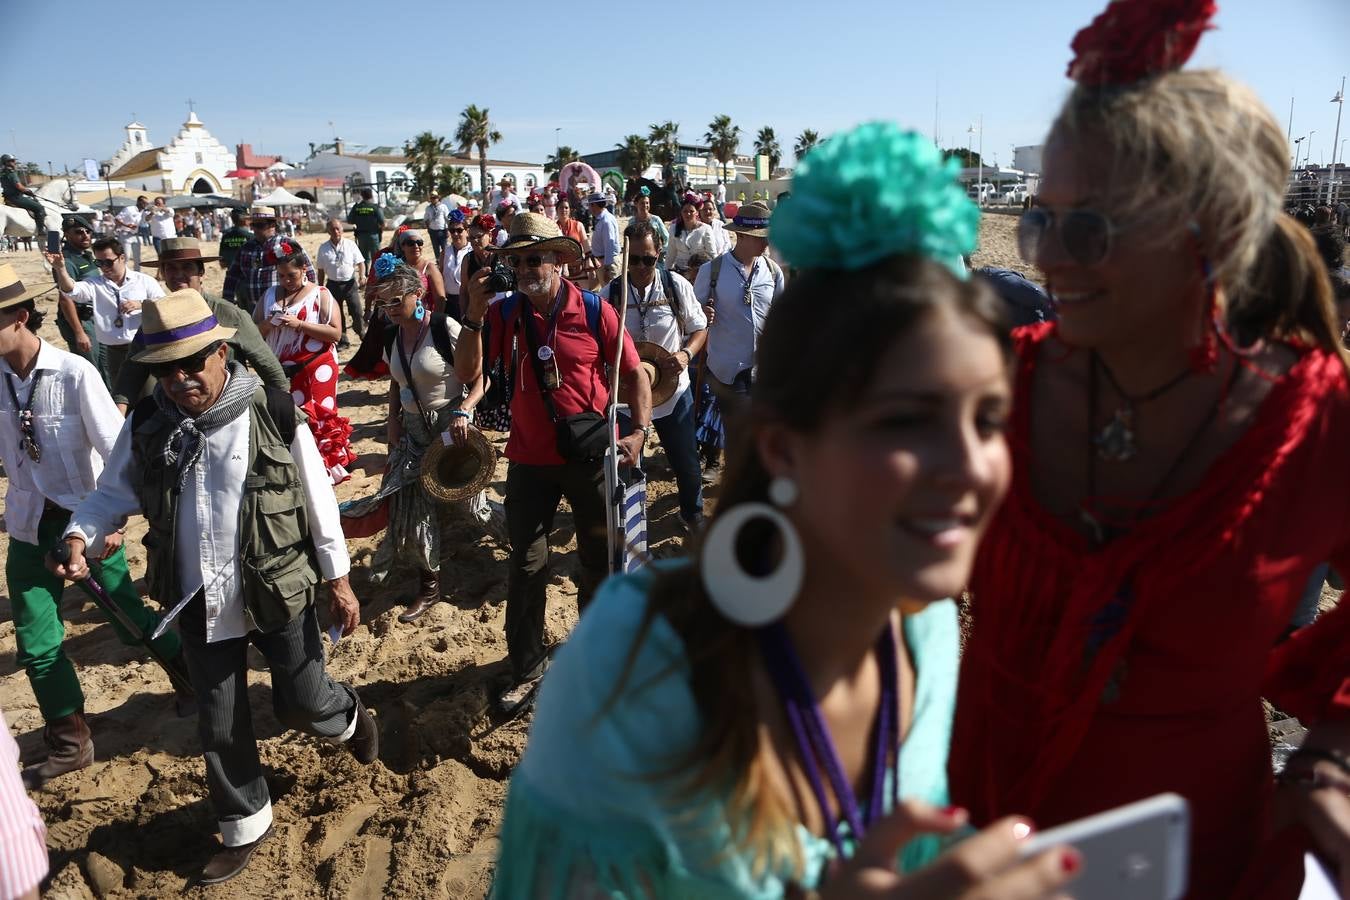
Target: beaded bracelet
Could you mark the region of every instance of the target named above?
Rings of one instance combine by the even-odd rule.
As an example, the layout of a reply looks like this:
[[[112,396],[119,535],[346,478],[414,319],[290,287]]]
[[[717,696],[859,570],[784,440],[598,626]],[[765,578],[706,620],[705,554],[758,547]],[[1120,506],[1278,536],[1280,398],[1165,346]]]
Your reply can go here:
[[[472,413],[460,409],[450,410],[450,417],[461,417],[472,421]]]
[[[475,322],[467,318],[463,318],[460,323],[462,327],[474,332],[481,332],[484,326],[484,322]]]

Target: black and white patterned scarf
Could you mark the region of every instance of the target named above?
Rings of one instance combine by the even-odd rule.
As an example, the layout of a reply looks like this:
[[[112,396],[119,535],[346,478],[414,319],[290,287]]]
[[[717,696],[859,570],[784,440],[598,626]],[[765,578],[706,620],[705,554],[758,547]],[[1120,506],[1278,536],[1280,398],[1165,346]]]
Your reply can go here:
[[[176,425],[164,445],[163,458],[166,465],[176,468],[178,491],[182,490],[193,467],[199,462],[205,446],[205,432],[225,425],[247,411],[256,390],[261,383],[260,379],[237,362],[230,362],[228,370],[228,378],[220,396],[212,406],[195,418],[189,416],[169,398],[160,384],[156,384],[153,393],[159,412]]]

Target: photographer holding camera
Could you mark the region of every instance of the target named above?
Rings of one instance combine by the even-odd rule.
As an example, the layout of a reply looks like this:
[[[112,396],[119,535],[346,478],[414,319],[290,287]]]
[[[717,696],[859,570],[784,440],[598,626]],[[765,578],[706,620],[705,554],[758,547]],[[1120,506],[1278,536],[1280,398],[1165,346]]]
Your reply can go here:
[[[488,326],[487,347],[476,341],[462,340],[455,352],[469,356],[461,361],[480,371],[503,359],[516,380],[511,403],[512,426],[505,453],[510,461],[505,488],[506,520],[511,545],[506,631],[512,679],[496,697],[497,712],[512,717],[527,707],[549,663],[544,641],[549,536],[560,500],[565,495],[572,509],[581,568],[577,602],[582,611],[607,571],[607,533],[603,457],[609,441],[605,412],[610,397],[605,361],[614,359],[622,326],[613,307],[561,277],[563,266],[579,259],[583,250],[576,241],[563,235],[556,223],[537,213],[516,214],[505,245],[497,253],[499,265],[479,268],[464,280],[464,328],[478,333]],[[638,460],[651,427],[650,384],[631,342],[623,342],[621,380],[636,430],[618,443],[625,464]],[[493,295],[507,289],[507,271],[515,275],[515,292],[494,304]]]

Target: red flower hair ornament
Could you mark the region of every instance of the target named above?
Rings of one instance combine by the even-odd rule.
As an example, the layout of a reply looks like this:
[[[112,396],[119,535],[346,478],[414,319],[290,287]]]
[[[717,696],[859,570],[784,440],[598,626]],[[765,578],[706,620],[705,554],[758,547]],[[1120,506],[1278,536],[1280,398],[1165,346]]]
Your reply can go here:
[[[275,265],[283,261],[296,254],[300,248],[296,245],[286,240],[283,240],[268,249],[264,257],[265,264],[271,265]]]
[[[1212,27],[1209,20],[1217,13],[1217,4],[1211,0],[1111,0],[1106,9],[1076,35],[1071,45],[1075,55],[1068,68],[1068,77],[1088,88],[1123,87],[1181,68],[1193,54],[1201,35]]]

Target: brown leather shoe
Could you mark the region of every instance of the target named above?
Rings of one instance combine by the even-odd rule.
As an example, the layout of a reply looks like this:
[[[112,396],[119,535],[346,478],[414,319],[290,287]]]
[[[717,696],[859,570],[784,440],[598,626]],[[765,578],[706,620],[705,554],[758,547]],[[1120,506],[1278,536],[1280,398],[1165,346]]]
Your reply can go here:
[[[346,743],[349,750],[358,762],[367,765],[373,762],[378,757],[379,737],[377,725],[358,697],[356,703],[356,726],[352,736]]]
[[[217,884],[228,880],[239,874],[247,865],[259,845],[273,834],[273,826],[269,826],[266,832],[256,840],[250,843],[234,847],[221,847],[211,858],[204,867],[198,881],[202,884]]]
[[[441,600],[438,572],[422,572],[419,592],[412,602],[398,618],[402,622],[408,623],[416,620]]]
[[[42,763],[24,770],[22,776],[25,786],[30,790],[38,790],[50,778],[89,766],[94,760],[94,748],[89,727],[82,712],[78,712],[51,722],[44,727],[43,738],[50,751],[46,760]]]

